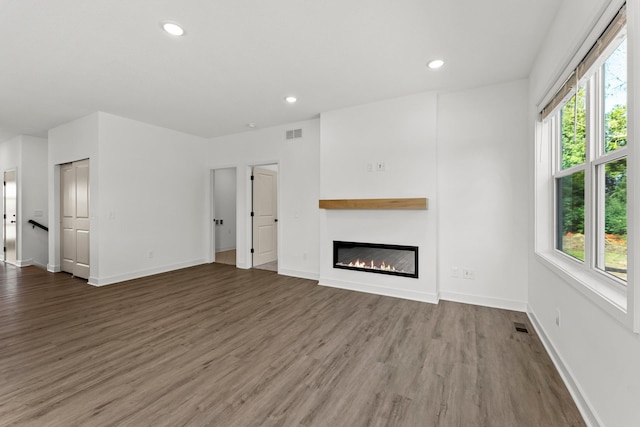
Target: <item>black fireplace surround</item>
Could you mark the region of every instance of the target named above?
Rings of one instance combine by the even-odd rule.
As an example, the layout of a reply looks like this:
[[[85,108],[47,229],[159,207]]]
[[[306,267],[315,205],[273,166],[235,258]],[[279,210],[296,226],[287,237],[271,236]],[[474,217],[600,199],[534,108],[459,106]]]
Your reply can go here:
[[[413,246],[395,245],[338,241],[333,241],[333,264],[334,268],[351,270],[415,278],[418,278],[418,246]]]

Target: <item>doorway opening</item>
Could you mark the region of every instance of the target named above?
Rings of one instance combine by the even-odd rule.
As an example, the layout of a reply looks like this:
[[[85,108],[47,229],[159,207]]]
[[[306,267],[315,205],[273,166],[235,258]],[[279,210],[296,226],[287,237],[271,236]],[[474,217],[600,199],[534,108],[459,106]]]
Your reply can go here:
[[[272,164],[253,166],[251,175],[252,191],[252,207],[251,211],[252,227],[252,264],[253,268],[278,272],[278,175],[278,164]]]
[[[4,171],[3,180],[3,214],[4,212],[3,229],[4,261],[12,264],[17,265],[17,190],[16,169]]]
[[[220,169],[212,170],[212,187],[213,191],[212,198],[212,236],[211,240],[213,246],[214,262],[224,264],[236,266],[237,262],[236,252],[237,246],[237,172],[235,167],[229,167]]]

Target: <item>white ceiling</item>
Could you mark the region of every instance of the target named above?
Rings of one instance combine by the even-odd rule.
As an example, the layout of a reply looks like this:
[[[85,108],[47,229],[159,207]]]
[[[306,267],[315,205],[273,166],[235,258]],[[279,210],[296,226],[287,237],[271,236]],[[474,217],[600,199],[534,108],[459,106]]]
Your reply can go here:
[[[258,128],[316,117],[321,112],[423,91],[467,88],[527,77],[535,56],[561,1],[555,0],[199,0],[0,0],[0,139],[15,134],[45,136],[48,129],[99,110],[206,137],[247,131],[246,123],[254,122]],[[162,32],[159,22],[170,19],[184,25],[186,36],[176,39]],[[447,64],[439,71],[428,70],[424,64],[440,56]],[[295,105],[287,105],[282,99],[291,93],[300,99]]]

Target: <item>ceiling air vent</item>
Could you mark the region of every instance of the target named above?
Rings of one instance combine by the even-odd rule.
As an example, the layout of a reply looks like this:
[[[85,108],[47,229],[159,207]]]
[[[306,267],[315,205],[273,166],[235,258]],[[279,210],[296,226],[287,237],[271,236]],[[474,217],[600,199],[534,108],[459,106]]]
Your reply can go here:
[[[302,130],[301,128],[299,129],[287,130],[286,133],[286,140],[297,139],[302,138]]]

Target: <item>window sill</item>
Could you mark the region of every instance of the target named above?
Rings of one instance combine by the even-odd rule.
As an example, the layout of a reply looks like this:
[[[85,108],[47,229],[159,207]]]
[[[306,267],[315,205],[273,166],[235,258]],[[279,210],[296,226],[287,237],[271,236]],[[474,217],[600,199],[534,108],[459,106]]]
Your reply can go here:
[[[608,283],[606,278],[600,276],[597,272],[586,271],[576,263],[554,252],[535,252],[539,261],[557,275],[610,315],[623,324],[628,326],[627,311],[627,297],[626,290],[622,290]]]

